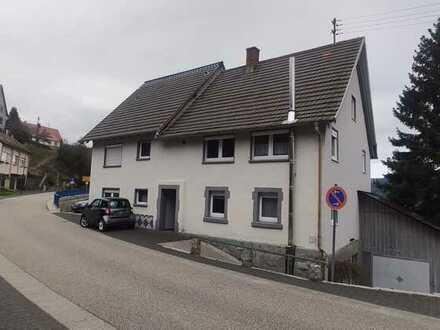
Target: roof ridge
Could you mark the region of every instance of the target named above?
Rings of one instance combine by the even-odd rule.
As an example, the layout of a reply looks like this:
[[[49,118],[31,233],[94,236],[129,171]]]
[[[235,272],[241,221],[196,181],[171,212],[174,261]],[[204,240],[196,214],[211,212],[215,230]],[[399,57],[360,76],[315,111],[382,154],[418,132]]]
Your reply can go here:
[[[328,48],[342,44],[352,42],[356,40],[361,40],[366,38],[364,37],[356,37],[358,38],[354,38],[337,42],[334,44],[332,43],[319,46],[299,51],[293,52],[286,54],[261,60],[257,63],[260,64],[269,61],[278,59],[282,59],[288,57],[295,56],[302,53],[316,51],[322,49]],[[242,65],[226,69],[225,71],[228,71],[237,69],[242,68],[246,66],[246,64],[245,64],[243,65]]]
[[[212,69],[217,68],[223,66],[223,61],[218,61],[220,62],[215,62],[210,64],[190,69],[176,73],[168,75],[155,78],[150,80],[144,81],[144,85],[159,81],[164,80],[175,78],[200,71],[203,69]]]

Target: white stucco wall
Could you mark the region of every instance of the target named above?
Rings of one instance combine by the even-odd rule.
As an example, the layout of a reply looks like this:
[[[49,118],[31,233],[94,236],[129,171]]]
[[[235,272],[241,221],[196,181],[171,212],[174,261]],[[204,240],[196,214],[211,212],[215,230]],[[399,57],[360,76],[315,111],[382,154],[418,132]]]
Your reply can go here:
[[[339,225],[337,226],[336,243],[336,249],[345,246],[351,238],[359,239],[359,224],[358,203],[357,190],[370,191],[371,187],[370,176],[370,157],[365,123],[359,84],[358,75],[354,72],[342,106],[337,116],[336,121],[330,124],[326,127],[325,138],[323,150],[323,160],[322,185],[323,189],[322,200],[322,247],[327,253],[331,252],[332,236],[332,227],[330,224],[331,213],[325,202],[325,193],[332,185],[337,184],[344,188],[348,195],[348,199],[344,208],[339,211]],[[339,133],[339,162],[331,161],[331,127],[334,127]],[[351,99],[352,95],[356,98],[357,110],[357,119],[355,123],[351,116]],[[366,150],[367,160],[367,170],[365,174],[363,173],[362,158],[362,150]]]
[[[164,184],[180,185],[179,230],[194,233],[234,239],[285,245],[287,241],[288,219],[288,162],[262,163],[249,163],[250,143],[250,134],[246,133],[236,134],[235,151],[235,164],[202,164],[202,138],[185,139],[185,145],[181,139],[171,141],[161,140],[153,141],[151,147],[151,161],[136,161],[137,141],[123,142],[123,163],[121,168],[103,168],[104,152],[104,146],[94,145],[92,157],[91,182],[90,198],[101,197],[103,187],[120,188],[121,197],[126,197],[133,203],[135,188],[148,188],[148,208],[136,208],[134,212],[153,215],[156,220],[157,210],[158,186]],[[251,227],[253,207],[252,193],[256,187],[281,188],[283,193],[282,208],[282,230],[257,228]],[[204,192],[206,186],[225,186],[229,188],[230,196],[228,203],[228,224],[207,223],[203,221],[205,204]]]
[[[312,126],[301,127],[295,130],[295,144],[296,166],[295,187],[294,208],[295,212],[294,223],[294,245],[307,249],[317,249],[318,211],[318,160],[319,156],[318,151],[318,140],[317,135],[314,131]]]

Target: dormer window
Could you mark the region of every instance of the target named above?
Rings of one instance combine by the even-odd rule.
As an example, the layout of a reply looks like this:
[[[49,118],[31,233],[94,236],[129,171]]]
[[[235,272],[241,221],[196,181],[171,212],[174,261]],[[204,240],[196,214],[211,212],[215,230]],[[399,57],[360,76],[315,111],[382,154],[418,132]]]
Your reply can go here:
[[[205,163],[214,163],[225,162],[229,163],[234,162],[235,141],[233,136],[220,136],[218,137],[213,137],[205,138],[204,143],[204,157],[203,159]]]
[[[289,139],[289,135],[287,131],[277,131],[273,132],[258,132],[252,134],[252,146],[251,161],[265,161],[269,160],[271,161],[288,160]]]

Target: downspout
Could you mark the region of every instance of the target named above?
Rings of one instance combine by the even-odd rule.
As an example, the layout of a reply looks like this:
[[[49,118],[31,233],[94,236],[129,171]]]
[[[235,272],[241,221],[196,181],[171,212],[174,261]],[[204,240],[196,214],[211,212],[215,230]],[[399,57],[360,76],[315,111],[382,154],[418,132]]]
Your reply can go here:
[[[321,216],[322,218],[321,211],[322,188],[322,134],[318,122],[314,122],[314,128],[317,134],[318,140],[318,174],[317,172],[318,178],[318,186],[317,213],[318,217],[317,218],[317,247],[320,252],[321,250]]]
[[[288,214],[288,246],[291,247],[293,246],[293,237],[294,215],[294,201],[295,185],[294,185],[296,173],[295,158],[295,137],[294,130],[292,127],[289,132],[289,200],[288,209],[289,207]]]
[[[295,135],[294,128],[290,126],[289,133],[289,182],[288,225],[288,244],[289,252],[293,247],[293,233],[295,212],[294,207],[295,181],[296,172],[295,145]],[[296,122],[295,115],[295,57],[293,56],[289,58],[289,95],[290,103],[288,115],[287,120],[282,123],[284,124],[293,124]]]

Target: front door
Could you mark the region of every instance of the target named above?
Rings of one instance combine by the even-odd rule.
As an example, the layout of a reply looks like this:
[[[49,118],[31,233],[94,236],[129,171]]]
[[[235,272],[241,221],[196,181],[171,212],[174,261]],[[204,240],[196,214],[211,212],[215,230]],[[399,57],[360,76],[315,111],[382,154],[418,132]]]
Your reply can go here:
[[[162,188],[160,191],[161,195],[160,198],[160,207],[159,230],[169,230],[173,231],[176,229],[175,226],[176,221],[177,189],[168,189]]]

